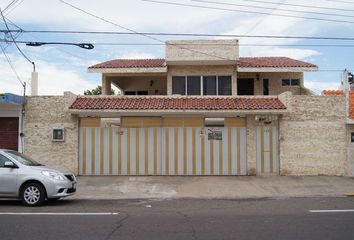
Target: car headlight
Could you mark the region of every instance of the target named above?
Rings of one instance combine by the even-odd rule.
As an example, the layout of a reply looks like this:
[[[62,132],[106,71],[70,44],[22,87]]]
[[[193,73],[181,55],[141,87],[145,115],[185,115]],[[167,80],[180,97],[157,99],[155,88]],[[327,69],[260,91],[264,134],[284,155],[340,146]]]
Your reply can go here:
[[[52,178],[56,180],[60,180],[64,181],[66,180],[64,176],[61,174],[55,172],[49,171],[42,171],[42,174],[50,178]]]

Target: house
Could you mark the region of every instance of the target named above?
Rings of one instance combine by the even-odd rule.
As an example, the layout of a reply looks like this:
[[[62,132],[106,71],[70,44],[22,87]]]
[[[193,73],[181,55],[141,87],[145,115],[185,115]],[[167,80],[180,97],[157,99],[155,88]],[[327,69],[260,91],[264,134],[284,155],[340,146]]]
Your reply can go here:
[[[20,134],[20,130],[22,129],[22,111],[23,97],[13,94],[9,93],[0,94],[0,148],[16,150],[21,151],[22,149],[22,142]]]
[[[62,96],[28,97],[26,106],[25,133],[26,153],[44,162],[69,169],[81,175],[279,175],[354,175],[353,171],[348,168],[352,160],[347,157],[346,118],[345,96],[317,96],[304,87],[304,71],[318,71],[317,65],[284,57],[239,57],[238,40],[184,40],[166,42],[166,59],[121,59],[108,61],[89,67],[87,71],[101,74],[103,96],[77,96],[67,92]],[[121,90],[121,96],[109,96],[112,84]]]

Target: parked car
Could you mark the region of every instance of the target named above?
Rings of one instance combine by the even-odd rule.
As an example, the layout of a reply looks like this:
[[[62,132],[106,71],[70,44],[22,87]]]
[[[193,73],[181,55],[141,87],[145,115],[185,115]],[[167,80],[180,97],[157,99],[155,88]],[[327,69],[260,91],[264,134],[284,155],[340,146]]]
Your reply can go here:
[[[0,197],[5,198],[18,198],[22,200],[23,204],[30,206],[39,206],[46,200],[55,200],[72,195],[76,192],[76,188],[77,182],[75,176],[71,173],[47,167],[24,155],[16,151],[0,149]]]

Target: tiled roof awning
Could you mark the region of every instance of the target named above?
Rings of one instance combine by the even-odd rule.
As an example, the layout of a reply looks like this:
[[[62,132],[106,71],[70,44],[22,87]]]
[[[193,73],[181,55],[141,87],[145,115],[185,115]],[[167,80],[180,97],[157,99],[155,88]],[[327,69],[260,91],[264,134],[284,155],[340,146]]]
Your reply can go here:
[[[251,71],[287,71],[291,70],[296,71],[314,71],[319,70],[317,66],[313,64],[285,57],[240,57],[237,61],[238,71],[242,72]],[[94,65],[89,67],[89,71],[93,72],[97,72],[116,71],[122,71],[122,69],[126,69],[128,71],[132,70],[137,71],[140,69],[144,69],[147,71],[154,69],[158,69],[161,71],[167,71],[167,65],[165,59],[160,58],[158,59],[119,59],[108,61]]]
[[[70,108],[72,110],[109,110],[126,111],[135,110],[158,111],[170,110],[179,111],[222,111],[253,110],[286,110],[285,105],[276,97],[195,97],[190,96],[186,97],[152,96],[140,96],[136,97],[128,96],[107,96],[103,97],[99,96],[93,97],[87,97],[83,96],[77,98]]]
[[[261,72],[274,71],[316,71],[319,69],[316,65],[302,61],[293,59],[286,57],[240,57],[237,65],[238,67],[238,71],[243,72],[257,71]]]

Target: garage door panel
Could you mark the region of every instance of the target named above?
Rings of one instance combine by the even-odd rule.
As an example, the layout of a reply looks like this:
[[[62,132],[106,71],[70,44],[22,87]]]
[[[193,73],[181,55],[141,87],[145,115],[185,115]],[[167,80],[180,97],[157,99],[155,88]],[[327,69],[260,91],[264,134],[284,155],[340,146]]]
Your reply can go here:
[[[207,129],[197,127],[174,127],[162,128],[158,127],[146,128],[114,128],[110,127],[102,128],[96,128],[80,127],[79,146],[80,150],[79,155],[79,171],[80,175],[243,175],[247,174],[246,153],[246,129],[242,127],[217,128],[222,132],[222,140],[216,140],[208,139]]]

